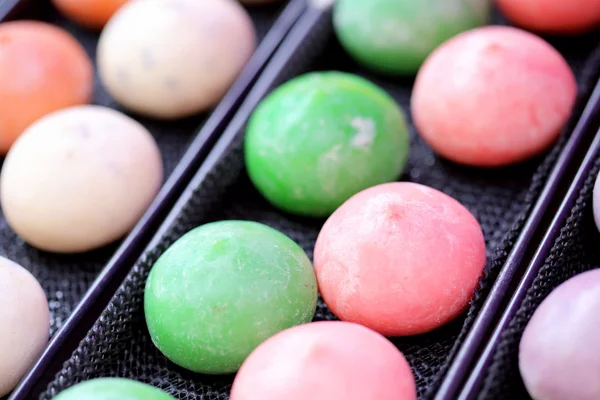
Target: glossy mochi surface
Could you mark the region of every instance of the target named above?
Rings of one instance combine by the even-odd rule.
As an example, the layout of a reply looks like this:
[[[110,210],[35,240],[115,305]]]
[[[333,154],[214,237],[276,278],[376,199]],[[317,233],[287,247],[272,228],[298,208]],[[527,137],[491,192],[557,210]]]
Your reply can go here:
[[[83,252],[111,243],[124,235],[136,224],[152,201],[162,184],[163,170],[161,155],[152,135],[135,120],[110,108],[88,105],[68,108],[48,115],[29,127],[13,146],[5,159],[0,177],[0,199],[3,212],[11,228],[28,243],[43,250],[61,253]]]
[[[161,119],[173,119],[185,117],[207,110],[219,102],[248,61],[256,47],[256,37],[252,21],[243,7],[234,0],[212,0],[208,1],[188,0],[145,0],[132,1],[121,7],[106,25],[100,37],[97,52],[99,75],[108,92],[125,107],[137,113]]]
[[[521,338],[519,356],[519,367],[525,386],[534,400],[591,400],[600,398],[600,383],[597,378],[597,372],[600,368],[600,337],[598,333],[600,318],[598,311],[600,307],[600,270],[592,270],[575,276],[555,288],[535,311]]]
[[[152,386],[135,381],[121,378],[97,378],[77,384],[60,393],[54,400],[174,400],[174,398],[161,390]]]
[[[23,20],[0,23],[0,153],[5,154],[14,142],[28,126],[47,114],[67,107],[88,103],[91,99],[93,84],[93,68],[90,60],[82,46],[68,33],[62,29],[43,22]]]
[[[29,272],[19,265],[3,257],[0,257],[0,398],[14,389],[21,378],[28,372],[42,352],[48,341],[50,329],[49,307],[44,293],[39,283]]]
[[[396,180],[404,169],[409,153],[409,140],[403,111],[387,93],[366,79],[350,74],[338,72],[316,72],[299,76],[275,89],[255,110],[248,125],[245,143],[245,155],[248,174],[258,190],[275,206],[294,214],[317,217],[326,217],[351,196],[367,187]]]
[[[490,10],[490,0],[338,0],[334,5],[333,19],[336,34],[344,48],[360,63],[378,72],[393,75],[411,75],[415,73],[426,58],[437,46],[459,33],[484,24],[488,21]]]
[[[486,252],[483,234],[477,221],[460,203],[443,193],[423,185],[406,182],[397,182],[372,187],[352,197],[328,219],[318,236],[314,254],[314,263],[321,295],[332,312],[342,320],[359,323],[387,336],[403,336],[425,333],[441,326],[459,315],[468,304],[485,265]]]
[[[416,400],[416,386],[412,372],[405,358],[395,346],[384,337],[360,325],[337,321],[323,321],[298,326],[284,331],[267,340],[253,352],[242,366],[234,381],[231,394],[231,400],[303,400],[307,399],[320,400],[363,400],[368,399],[391,400]]]
[[[299,246],[285,235],[262,224],[246,221],[223,221],[204,225],[190,231],[173,244],[155,263],[148,278],[144,297],[146,321],[153,341],[160,351],[173,362],[192,371],[207,374],[225,374],[235,372],[254,348],[267,338],[282,330],[312,320],[317,300],[317,283],[310,260]]]
[[[444,43],[431,54],[418,73],[411,98],[411,108],[414,122],[420,135],[438,154],[457,163],[482,167],[499,167],[519,162],[539,154],[549,148],[557,139],[561,129],[570,116],[576,97],[577,87],[574,75],[562,55],[541,38],[519,29],[505,26],[490,26],[472,30],[459,35]]]

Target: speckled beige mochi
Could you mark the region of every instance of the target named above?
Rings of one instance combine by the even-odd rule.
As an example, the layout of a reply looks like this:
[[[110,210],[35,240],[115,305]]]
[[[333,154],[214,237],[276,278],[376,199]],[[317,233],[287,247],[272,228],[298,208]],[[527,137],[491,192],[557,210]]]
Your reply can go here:
[[[99,75],[108,92],[125,107],[135,112],[157,118],[171,119],[189,116],[208,109],[218,103],[237,77],[251,56],[256,46],[256,37],[252,21],[242,6],[234,0],[148,0],[138,1],[134,0],[122,7],[110,20],[101,34],[97,51]]]
[[[46,345],[49,337],[49,307],[44,293],[39,283],[29,272],[19,265],[4,257],[0,257],[0,397],[9,393],[34,364]]]
[[[43,118],[28,128],[11,149],[6,158],[0,177],[0,199],[3,212],[11,228],[28,243],[42,250],[64,253],[83,252],[105,245],[121,237],[131,229],[143,214],[160,188],[163,177],[162,161],[158,147],[149,132],[138,122],[114,110],[98,106],[77,106],[53,113]]]

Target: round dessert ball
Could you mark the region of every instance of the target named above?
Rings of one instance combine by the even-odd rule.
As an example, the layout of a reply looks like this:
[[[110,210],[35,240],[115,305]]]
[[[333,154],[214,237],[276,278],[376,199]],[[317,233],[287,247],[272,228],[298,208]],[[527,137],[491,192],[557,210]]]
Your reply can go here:
[[[75,385],[58,394],[54,399],[57,400],[158,400],[174,400],[174,397],[150,385],[127,379],[121,378],[98,378],[83,382]]]
[[[352,323],[336,321],[322,321],[290,328],[265,341],[244,362],[234,381],[231,393],[231,400],[363,400],[368,399],[391,400],[416,400],[416,385],[411,369],[401,352],[384,337],[362,326]]]
[[[541,33],[550,34],[579,34],[594,28],[600,26],[600,0],[497,0],[497,4],[501,12],[513,23],[523,28]]]
[[[529,322],[520,341],[519,360],[519,368],[526,387],[533,400],[587,400],[600,398],[600,384],[597,378],[600,367],[600,337],[598,333],[600,318],[598,311],[600,307],[600,270],[593,270],[578,275],[559,285],[540,305]]]
[[[37,280],[25,269],[19,265],[1,256],[0,259],[0,398],[14,389],[23,376],[28,372],[42,352],[48,342],[50,327],[49,309],[45,294]]]
[[[114,110],[98,106],[87,105],[68,108],[48,115],[29,127],[13,146],[5,159],[0,178],[0,200],[3,212],[11,228],[28,243],[43,250],[61,253],[84,252],[110,243],[126,234],[139,220],[159,190],[163,175],[161,156],[153,137],[140,123]]]
[[[88,103],[91,99],[93,84],[93,70],[91,62],[83,48],[72,36],[62,29],[46,23],[22,20],[0,23],[0,154],[5,154],[16,139],[28,126],[48,113],[67,107]]]
[[[277,332],[293,326],[311,321],[316,310],[317,294],[316,278],[310,261],[302,249],[287,236],[265,225],[248,221],[223,221],[207,224],[192,230],[175,242],[155,263],[148,278],[144,298],[146,322],[154,344],[171,361],[194,372],[209,374],[226,374],[235,372],[247,356],[263,341]]]
[[[97,30],[103,28],[104,26],[116,11],[129,0],[52,0],[52,2],[57,9],[68,18],[81,25],[88,28]]]
[[[256,39],[253,24],[244,8],[234,0],[213,0],[209,1],[187,0],[146,0],[129,2],[118,10],[106,25],[100,37],[97,52],[99,75],[107,91],[123,106],[137,113],[157,118],[174,119],[189,116],[208,109],[218,103],[243,69],[255,49]]]
[[[422,63],[431,52],[442,43],[459,33],[487,23],[490,12],[490,0],[338,0],[335,4],[333,12],[333,21],[336,34],[345,50],[362,65],[381,73],[393,75],[411,75],[416,73]]]
[[[407,162],[410,144],[403,111],[387,93],[366,79],[350,74],[338,72],[316,72],[300,76],[282,85],[262,101],[251,117],[247,130],[245,144],[245,154],[248,173],[256,188],[274,205],[288,212],[300,215],[318,217],[328,216],[348,198],[367,187],[395,180],[400,176]]]
[[[413,120],[422,138],[440,155],[457,163],[481,167],[499,167],[519,162],[542,153],[555,142],[570,115],[576,99],[577,87],[574,75],[564,58],[544,40],[532,34],[519,29],[505,26],[491,26],[475,29],[452,38],[434,51],[423,65],[416,78],[411,100]]]
[[[485,266],[486,251],[483,233],[476,219],[459,202],[439,191],[416,183],[397,182],[375,186],[363,191],[349,199],[328,219],[319,234],[314,251],[314,265],[321,294],[328,307],[341,320],[359,323],[387,336],[404,336],[425,333],[441,326],[458,316],[467,306]]]

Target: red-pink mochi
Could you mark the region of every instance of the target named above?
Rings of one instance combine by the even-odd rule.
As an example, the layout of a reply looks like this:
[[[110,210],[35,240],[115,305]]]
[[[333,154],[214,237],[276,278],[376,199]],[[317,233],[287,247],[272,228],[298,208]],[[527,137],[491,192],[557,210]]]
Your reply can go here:
[[[386,400],[416,400],[416,385],[411,369],[401,352],[384,337],[375,332],[357,324],[337,321],[323,321],[297,326],[283,331],[268,339],[252,352],[242,365],[234,381],[231,393],[231,400],[365,400],[369,399]]]
[[[496,3],[501,12],[513,23],[523,28],[532,30],[540,33],[559,34],[576,34],[584,32],[600,26],[600,0],[497,0]]]
[[[317,239],[314,255],[314,265],[321,294],[328,307],[341,320],[359,323],[387,336],[403,336],[425,333],[441,326],[461,314],[468,304],[485,266],[486,252],[483,233],[477,221],[464,206],[449,196],[432,188],[411,182],[396,182],[376,186],[363,191],[352,197],[333,213],[323,227]]]
[[[520,29],[504,26],[488,26],[474,29],[458,35],[447,41],[430,54],[418,73],[412,93],[411,109],[414,122],[422,138],[441,156],[461,164],[483,167],[494,167],[510,165],[540,154],[556,141],[574,106],[577,90],[574,74],[561,54],[541,38]]]

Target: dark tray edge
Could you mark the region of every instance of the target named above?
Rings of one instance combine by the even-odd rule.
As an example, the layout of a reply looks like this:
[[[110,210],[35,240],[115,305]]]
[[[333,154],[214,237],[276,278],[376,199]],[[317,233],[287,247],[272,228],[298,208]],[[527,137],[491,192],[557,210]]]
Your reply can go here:
[[[568,169],[577,162],[577,152],[584,146],[589,135],[594,133],[593,121],[600,116],[600,80],[589,97],[579,119],[549,176],[530,214],[520,235],[509,255],[462,345],[455,357],[436,394],[435,400],[456,400],[462,384],[471,372],[478,351],[484,345],[489,332],[499,313],[503,312],[503,305],[516,279],[531,280],[536,275],[531,266],[525,272],[523,264],[529,251],[534,247],[537,258],[543,249],[550,251],[544,247],[553,242],[546,235],[559,232],[555,225],[557,219],[563,221],[569,213],[563,207],[571,194],[570,190],[577,181],[573,183],[560,208],[553,217],[549,230],[541,241],[535,242],[534,238],[539,230],[544,218],[547,218],[552,199],[559,195],[560,187],[568,176]],[[514,296],[522,296],[526,293],[522,288],[522,280]],[[531,260],[539,268],[545,257],[540,260]],[[507,309],[502,317],[506,316]]]
[[[17,15],[21,10],[29,4],[31,0],[0,0],[0,22],[2,22],[11,19]]]
[[[59,365],[69,356],[105,307],[131,267],[139,257],[163,219],[180,196],[189,181],[200,166],[263,70],[306,7],[306,0],[291,0],[281,13],[236,81],[202,126],[174,170],[163,185],[151,205],[135,227],[124,240],[88,290],[69,318],[51,339],[40,358],[11,394],[10,400],[28,399],[41,377],[59,369]],[[9,0],[0,5],[0,22],[6,17],[13,17],[31,0]]]
[[[569,189],[559,208],[527,268],[494,330],[470,374],[458,399],[463,400],[470,399],[475,397],[493,357],[494,351],[500,339],[501,334],[508,325],[518,310],[520,305],[533,281],[549,254],[560,231],[577,199],[580,190],[594,166],[597,155],[600,151],[600,130],[598,130],[593,142],[585,156]],[[595,89],[596,97],[600,98],[600,81]]]

